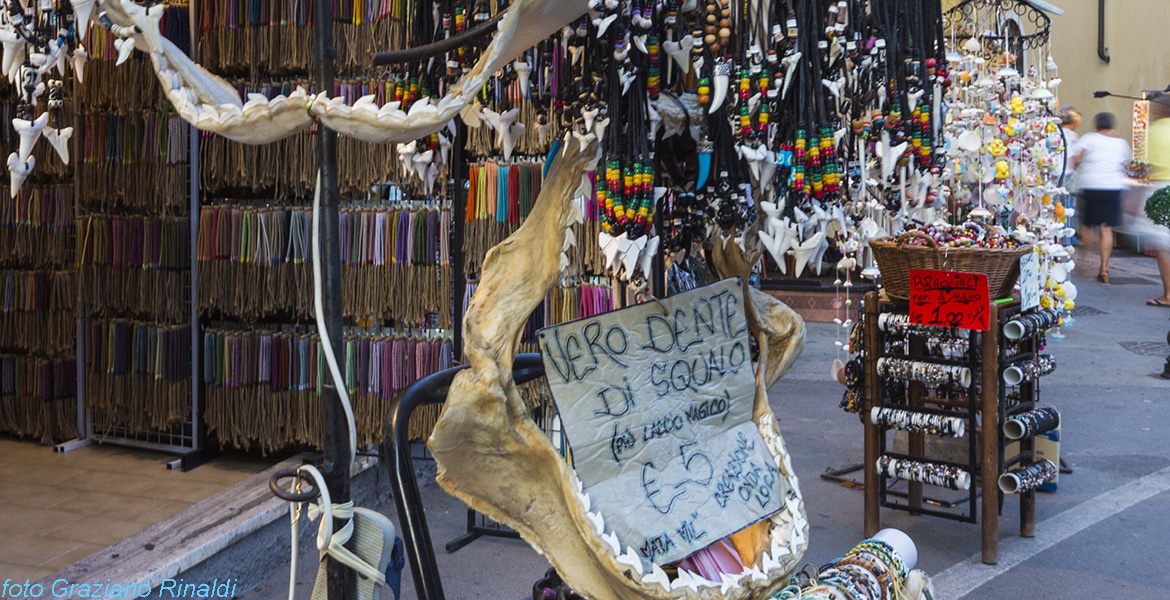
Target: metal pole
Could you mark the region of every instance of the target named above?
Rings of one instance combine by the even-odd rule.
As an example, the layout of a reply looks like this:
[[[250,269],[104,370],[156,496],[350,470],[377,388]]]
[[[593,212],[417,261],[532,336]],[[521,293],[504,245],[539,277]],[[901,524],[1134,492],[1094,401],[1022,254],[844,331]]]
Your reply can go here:
[[[452,200],[452,237],[450,245],[450,253],[452,280],[452,300],[453,356],[458,363],[463,363],[463,338],[462,325],[464,314],[463,300],[466,292],[466,279],[464,249],[467,192],[464,186],[467,180],[467,173],[463,155],[463,149],[466,138],[466,126],[458,121],[451,151],[449,194]]]
[[[322,188],[320,223],[324,321],[329,333],[327,343],[331,344],[343,373],[345,368],[342,338],[342,317],[339,243],[337,134],[318,122],[317,126]],[[351,461],[347,427],[338,393],[331,381],[326,378],[322,407],[324,426],[324,460],[322,471],[333,503],[340,504],[350,501],[349,465]],[[332,30],[332,0],[315,0],[313,8],[315,67],[318,90],[332,94],[334,87],[334,50]],[[328,556],[327,577],[328,599],[333,600],[347,600],[355,596],[356,584],[352,571]],[[345,524],[342,520],[335,520],[335,532]]]
[[[189,142],[189,228],[190,306],[191,352],[191,451],[199,451],[202,447],[202,438],[200,398],[202,375],[201,355],[200,346],[201,342],[199,312],[198,261],[198,246],[200,207],[199,168],[199,150],[200,132],[195,126],[188,126]],[[197,19],[197,0],[191,0],[189,7],[189,35],[190,45],[188,49],[192,57],[198,58]]]

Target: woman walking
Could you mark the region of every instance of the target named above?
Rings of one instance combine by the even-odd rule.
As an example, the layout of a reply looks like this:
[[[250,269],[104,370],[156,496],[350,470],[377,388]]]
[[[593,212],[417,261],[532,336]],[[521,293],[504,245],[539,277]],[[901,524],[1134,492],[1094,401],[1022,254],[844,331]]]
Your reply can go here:
[[[1101,262],[1097,280],[1103,283],[1109,283],[1109,262],[1114,242],[1113,228],[1122,225],[1122,193],[1126,186],[1125,164],[1130,160],[1132,155],[1128,143],[1114,134],[1116,119],[1112,113],[1102,112],[1094,117],[1095,131],[1080,137],[1074,150],[1073,167],[1077,170],[1081,200],[1082,234],[1087,240],[1094,226],[1100,230],[1099,242]]]

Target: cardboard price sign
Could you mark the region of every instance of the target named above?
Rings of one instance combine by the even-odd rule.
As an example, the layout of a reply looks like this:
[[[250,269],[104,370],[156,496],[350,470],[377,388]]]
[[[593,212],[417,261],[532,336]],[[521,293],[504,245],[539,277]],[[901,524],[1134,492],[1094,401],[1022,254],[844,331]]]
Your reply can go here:
[[[910,322],[914,324],[950,327],[984,331],[989,330],[989,292],[986,274],[928,270],[911,270],[909,274],[910,292]]]
[[[784,508],[789,489],[752,418],[755,387],[742,281],[734,278],[663,299],[542,329],[539,336],[548,382],[573,450],[574,468],[591,500],[592,510],[602,514],[606,531],[617,536],[621,548],[633,548],[646,566],[674,562]]]

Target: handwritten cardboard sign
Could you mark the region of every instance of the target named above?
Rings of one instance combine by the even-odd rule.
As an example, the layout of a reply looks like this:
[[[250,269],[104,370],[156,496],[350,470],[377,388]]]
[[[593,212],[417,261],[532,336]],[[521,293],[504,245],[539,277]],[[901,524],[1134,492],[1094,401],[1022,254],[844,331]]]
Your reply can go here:
[[[1040,276],[1038,255],[1034,252],[1029,252],[1020,258],[1020,271],[1019,280],[1021,303],[1021,310],[1025,311],[1040,305]]]
[[[595,511],[603,515],[606,532],[616,534],[622,548],[633,547],[647,565],[674,562],[782,509],[787,501],[788,488],[751,417],[754,398],[754,378],[741,280],[727,280],[662,300],[542,329],[539,338],[548,381],[572,447],[574,466]]]
[[[968,273],[928,270],[911,270],[909,274],[910,292],[910,323],[925,325],[933,325],[985,331],[989,329],[989,293],[987,276],[982,273]]]

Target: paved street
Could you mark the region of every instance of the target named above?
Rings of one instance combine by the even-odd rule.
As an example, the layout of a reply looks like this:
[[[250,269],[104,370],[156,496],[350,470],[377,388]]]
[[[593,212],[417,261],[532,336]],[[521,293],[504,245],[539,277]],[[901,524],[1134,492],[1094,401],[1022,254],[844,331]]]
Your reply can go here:
[[[1037,537],[1028,540],[1018,537],[1018,501],[1008,500],[1001,521],[1000,564],[992,568],[979,562],[979,526],[882,510],[883,525],[904,529],[920,545],[920,566],[935,576],[940,599],[1057,598],[1064,600],[1111,598],[1163,600],[1170,597],[1170,571],[1165,565],[1170,509],[1170,382],[1158,377],[1167,351],[1165,341],[1170,325],[1170,309],[1143,306],[1144,300],[1158,296],[1154,260],[1121,253],[1112,270],[1114,285],[1106,286],[1082,276],[1075,279],[1080,291],[1076,322],[1063,342],[1050,341],[1049,352],[1058,358],[1058,372],[1042,381],[1042,398],[1062,410],[1062,453],[1076,473],[1061,476],[1059,492],[1037,497]],[[796,368],[771,390],[770,397],[797,468],[811,526],[811,543],[806,559],[818,565],[833,559],[862,538],[862,492],[822,480],[818,474],[862,460],[862,430],[857,418],[836,408],[843,388],[829,380],[829,365],[835,353],[833,324],[809,324],[807,347]],[[548,564],[521,541],[484,538],[451,555],[442,551],[443,544],[461,533],[466,521],[463,506],[441,492],[431,479],[423,491],[448,599],[516,599],[528,597],[531,583],[543,573]],[[283,596],[288,572],[274,572],[260,589],[244,597],[256,600]],[[310,561],[303,561],[302,594],[311,586]],[[1095,274],[1094,261],[1084,256],[1082,267]],[[415,597],[407,580],[405,598]],[[1141,354],[1125,349],[1137,342]]]

